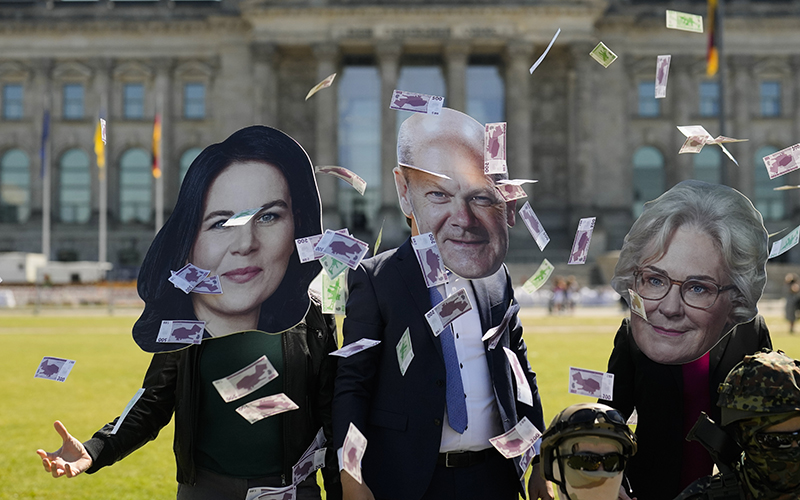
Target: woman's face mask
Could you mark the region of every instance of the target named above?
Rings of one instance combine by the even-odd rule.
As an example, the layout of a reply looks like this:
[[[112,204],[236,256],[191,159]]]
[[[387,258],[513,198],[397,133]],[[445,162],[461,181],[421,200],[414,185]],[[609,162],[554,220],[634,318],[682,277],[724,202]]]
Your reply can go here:
[[[623,477],[622,471],[610,472],[605,471],[602,467],[595,471],[573,469],[568,465],[566,456],[573,453],[586,452],[602,455],[609,453],[622,453],[622,445],[614,439],[594,436],[585,436],[566,440],[559,447],[560,459],[553,464],[555,478],[566,482],[566,492],[571,500],[617,500]]]

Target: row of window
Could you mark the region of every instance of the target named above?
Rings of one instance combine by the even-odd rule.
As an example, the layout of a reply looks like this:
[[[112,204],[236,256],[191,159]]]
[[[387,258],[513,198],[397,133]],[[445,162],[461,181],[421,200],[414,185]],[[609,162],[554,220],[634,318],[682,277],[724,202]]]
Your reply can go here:
[[[781,117],[781,82],[775,81],[762,81],[759,86],[760,104],[760,116],[765,117]],[[708,81],[699,83],[698,96],[698,115],[704,117],[714,117],[719,115],[719,106],[720,100],[719,83],[715,81]],[[639,82],[638,89],[638,115],[642,117],[659,117],[661,113],[660,104],[661,100],[654,97],[654,81]]]
[[[142,148],[132,148],[123,153],[119,162],[119,217],[122,222],[150,222],[152,218],[152,188],[151,155],[150,151]],[[91,213],[91,165],[89,156],[83,149],[72,149],[65,152],[58,161],[58,204],[57,211],[60,221],[70,223],[84,223],[89,220]],[[0,223],[23,223],[30,217],[30,159],[23,150],[13,149],[5,153],[0,160]],[[184,152],[180,159],[179,178],[181,183],[190,164],[202,150],[198,148],[190,148]]]
[[[85,89],[82,83],[67,83],[62,86],[62,118],[66,120],[78,120],[85,118]],[[206,87],[204,83],[184,83],[183,90],[183,117],[187,119],[204,119],[206,115]],[[123,87],[122,97],[123,101],[122,112],[124,119],[137,120],[145,118],[145,85],[141,83],[125,83]],[[8,83],[3,85],[2,94],[2,116],[4,120],[21,120],[24,116],[24,85],[17,83]]]
[[[632,159],[633,168],[634,202],[633,212],[636,217],[641,214],[644,203],[661,195],[667,189],[664,168],[665,162],[662,154],[656,147],[644,146],[636,150]],[[766,221],[780,220],[786,217],[785,192],[773,190],[785,182],[785,177],[775,180],[771,180],[767,171],[763,166],[762,158],[780,149],[772,146],[763,146],[756,151],[753,158],[754,170],[754,189],[752,201]],[[724,156],[718,147],[707,147],[694,156],[694,174],[693,178],[713,183],[719,183]]]

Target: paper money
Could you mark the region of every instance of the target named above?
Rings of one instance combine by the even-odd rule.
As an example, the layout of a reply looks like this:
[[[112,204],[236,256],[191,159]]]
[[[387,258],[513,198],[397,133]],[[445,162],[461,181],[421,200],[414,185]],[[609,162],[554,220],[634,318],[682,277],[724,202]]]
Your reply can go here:
[[[250,402],[237,408],[236,412],[243,416],[251,424],[274,415],[299,408],[289,397],[282,393],[275,395],[261,398]]]
[[[703,136],[707,137],[706,142],[704,143],[708,144],[709,138],[713,140],[711,134],[703,127],[699,125],[691,125],[689,126],[677,126],[678,130],[686,137],[695,136]],[[722,143],[716,143],[722,150],[725,155],[738,166],[738,162],[732,155],[725,147]]]
[[[335,232],[327,229],[323,236],[314,249],[314,251],[328,255],[345,264],[352,269],[355,269],[368,251],[369,245],[366,243],[351,236]]]
[[[296,485],[289,485],[282,487],[257,487],[248,489],[245,500],[294,500],[296,497]]]
[[[630,309],[632,313],[636,314],[642,318],[646,321],[648,321],[642,297],[637,294],[634,290],[628,289],[629,294],[630,298]]]
[[[315,172],[328,174],[336,177],[348,183],[359,192],[359,194],[364,195],[367,184],[365,180],[353,172],[346,168],[338,166],[315,166]]]
[[[626,422],[626,425],[637,425],[638,423],[638,413],[636,408],[634,408],[634,409],[630,416]]]
[[[796,144],[775,153],[762,157],[770,178],[772,179],[793,171],[800,169],[800,144]]]
[[[775,191],[782,191],[789,190],[800,189],[800,185],[783,185],[785,186],[780,186],[772,189]]]
[[[256,208],[248,209],[235,214],[224,223],[223,224],[224,227],[230,227],[241,226],[245,225],[258,213],[264,208],[262,207],[258,207]]]
[[[192,289],[192,293],[207,294],[221,294],[223,293],[220,281],[219,276],[215,275],[205,279]]]
[[[324,255],[320,258],[320,262],[327,276],[331,279],[337,279],[342,273],[348,269],[348,266],[340,261],[328,255]]]
[[[501,179],[496,182],[497,185],[514,185],[519,186],[523,184],[530,183],[538,183],[538,180],[524,179]]]
[[[541,436],[541,432],[524,416],[513,428],[503,434],[489,439],[490,443],[506,458],[512,458],[523,454],[530,449]]]
[[[432,115],[439,115],[443,106],[444,101],[443,97],[418,93],[400,90],[394,90],[390,105],[390,109],[408,111],[422,113]]]
[[[657,58],[657,63],[655,85],[655,98],[665,98],[670,65],[671,63],[671,55],[659,55]]]
[[[145,391],[144,387],[137,390],[137,391],[132,398],[128,403],[118,418],[116,422],[114,427],[110,433],[112,435],[116,434],[124,420],[134,405],[138,401]]]
[[[687,31],[698,33],[703,33],[703,20],[702,16],[670,10],[666,10],[666,28]]]
[[[550,240],[550,239],[532,208],[527,201],[519,211],[520,217],[522,218],[525,225],[534,239],[538,247],[542,250],[546,247]]]
[[[770,253],[768,258],[776,257],[784,253],[795,246],[800,242],[800,225],[783,238],[773,243]]]
[[[324,433],[324,429],[321,427],[316,434],[314,439],[306,450],[303,454],[303,457],[311,453],[316,450],[320,449],[326,443],[326,439]]]
[[[533,399],[531,387],[527,378],[526,377],[521,364],[515,353],[510,349],[506,347],[503,347],[505,353],[507,357],[516,381],[517,387],[517,400],[532,407],[533,405]]]
[[[407,328],[396,346],[397,358],[401,373],[404,376],[414,356],[413,348],[412,346],[409,327]]]
[[[295,485],[304,480],[310,475],[325,465],[325,457],[327,450],[325,447],[314,451],[308,454],[303,455],[298,463],[293,466],[292,471],[292,483]]]
[[[426,319],[431,327],[435,336],[439,336],[442,331],[453,321],[473,308],[472,307],[465,289],[461,288],[438,304],[425,314]]]
[[[504,314],[504,316],[498,326],[490,328],[481,338],[482,341],[488,341],[488,349],[493,351],[513,317],[519,312],[520,307],[518,303],[512,303]]]
[[[67,359],[45,356],[40,363],[33,377],[51,380],[59,382],[64,382],[68,376],[76,361]]]
[[[613,392],[614,374],[572,367],[570,367],[570,372],[569,393],[597,398],[609,401],[613,401]]]
[[[102,118],[99,119],[101,131],[101,140],[104,145],[107,144],[106,120]]]
[[[554,266],[545,258],[536,271],[523,285],[523,290],[530,294],[532,294],[546,283],[554,270]]]
[[[736,139],[724,136],[718,136],[718,137],[711,139],[706,138],[705,145],[713,145],[727,143],[733,143],[746,142],[750,139]]]
[[[499,122],[485,124],[484,147],[484,174],[499,174],[507,172],[506,150],[507,140],[507,122]]]
[[[311,89],[307,94],[305,98],[306,101],[312,96],[319,91],[325,88],[330,87],[334,80],[337,74],[333,73],[320,82]]]
[[[528,467],[536,454],[535,446],[531,446],[522,456],[520,460],[520,468],[523,472],[521,477],[524,477]]]
[[[381,341],[367,338],[362,338],[339,349],[330,353],[330,355],[346,358],[365,350],[373,347],[381,343]]]
[[[428,288],[449,282],[441,255],[432,232],[428,232],[411,238],[412,245],[421,270]]]
[[[689,136],[687,138],[679,151],[679,154],[690,153],[699,153],[703,148],[706,143],[706,137],[702,136]]]
[[[539,66],[546,56],[556,40],[562,30],[558,27],[557,31],[553,37],[543,53],[531,67],[529,71],[531,75],[538,66]]]
[[[519,199],[527,197],[527,194],[524,190],[520,185],[504,184],[496,184],[495,188],[499,193],[505,202],[510,202]]]
[[[322,273],[322,313],[345,315],[345,310],[347,297],[346,274],[339,274],[335,279],[331,279],[327,273]]]
[[[582,218],[579,222],[571,252],[568,262],[568,264],[584,264],[586,261],[589,247],[593,231],[595,225],[596,217],[591,217],[587,218]]]
[[[595,60],[606,68],[617,59],[617,55],[610,50],[603,42],[599,42],[598,45],[588,54]]]
[[[195,286],[196,286],[211,274],[209,270],[205,270],[191,264],[187,264],[176,272],[171,270],[171,275],[168,279],[175,287],[181,289],[184,293],[189,294]]]
[[[156,341],[158,343],[200,344],[202,340],[205,327],[205,321],[179,320],[166,320],[162,321]]]
[[[257,360],[234,373],[226,377],[213,381],[212,383],[217,391],[225,402],[230,402],[241,398],[257,390],[265,385],[272,380],[278,377],[278,373],[265,354]]]
[[[411,169],[421,172],[443,179],[452,180],[449,176],[428,170],[422,168],[407,164],[398,162],[398,166]]]
[[[314,251],[314,247],[318,244],[323,235],[319,234],[313,236],[295,239],[295,243],[297,250],[299,259],[301,263],[305,263],[320,259],[323,254]]]
[[[361,468],[360,462],[364,455],[367,445],[367,439],[357,428],[351,421],[343,446],[343,469],[360,483],[362,483]]]

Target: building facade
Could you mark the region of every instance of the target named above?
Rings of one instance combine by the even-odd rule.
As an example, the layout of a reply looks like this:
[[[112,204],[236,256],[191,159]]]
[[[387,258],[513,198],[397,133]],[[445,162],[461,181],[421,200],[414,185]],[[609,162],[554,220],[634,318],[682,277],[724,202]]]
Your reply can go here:
[[[52,260],[97,260],[102,184],[107,186],[107,257],[119,278],[134,276],[156,230],[155,197],[164,196],[164,217],[168,217],[187,167],[203,147],[220,141],[239,128],[258,122],[280,128],[303,144],[315,165],[343,165],[369,183],[364,197],[334,177],[318,175],[325,228],[349,227],[356,236],[371,243],[383,227],[383,248],[401,243],[408,231],[398,206],[391,171],[395,164],[396,130],[406,115],[387,108],[393,88],[445,96],[445,105],[468,113],[481,122],[507,121],[510,176],[539,180],[525,189],[552,242],[541,253],[521,223],[511,231],[510,262],[566,261],[579,218],[597,216],[590,257],[618,248],[643,203],[684,179],[695,178],[732,185],[750,197],[763,214],[771,233],[799,223],[796,191],[773,191],[782,184],[800,184],[798,171],[770,181],[760,157],[800,141],[800,1],[726,1],[723,81],[705,75],[706,35],[665,29],[665,8],[705,15],[706,1],[575,0],[405,1],[372,0],[70,1],[0,1],[0,251],[41,252],[45,181],[49,182]],[[696,155],[677,155],[684,138],[675,125],[703,124],[714,136],[721,132],[720,113],[725,115],[724,134],[750,141],[729,145],[738,167],[713,146]],[[163,190],[151,175],[151,148],[155,113],[162,121]],[[93,138],[100,115],[108,120],[107,166],[101,176],[96,164]],[[654,99],[656,56],[672,54],[666,99]],[[587,55],[600,40],[620,57],[606,69]],[[338,73],[333,86],[304,101],[307,90],[332,73]],[[560,27],[561,35],[533,75],[528,70]],[[800,255],[790,251],[782,260],[799,261]]]

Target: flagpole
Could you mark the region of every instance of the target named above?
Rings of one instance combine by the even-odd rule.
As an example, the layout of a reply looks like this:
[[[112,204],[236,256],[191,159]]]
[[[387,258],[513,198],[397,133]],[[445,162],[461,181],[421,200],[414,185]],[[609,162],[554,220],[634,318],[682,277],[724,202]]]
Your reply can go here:
[[[160,173],[155,180],[155,234],[157,234],[163,225],[164,211],[164,163],[163,159],[164,157],[162,149],[163,141],[163,100],[160,92],[157,98],[156,114],[162,118],[159,125],[161,128],[157,140],[158,157],[157,160]]]
[[[107,262],[107,207],[108,203],[107,198],[107,192],[108,184],[106,171],[108,166],[106,160],[107,157],[104,142],[102,151],[104,167],[100,167],[100,158],[98,158],[99,194],[99,221],[98,262]],[[98,126],[102,128],[98,119]]]
[[[42,219],[42,252],[48,262],[51,255],[51,177],[50,159],[51,155],[49,149],[50,142],[49,139],[49,108],[47,105],[43,115],[42,132],[42,139],[40,159],[41,163],[43,188]]]
[[[725,98],[726,78],[726,64],[724,54],[723,32],[724,18],[724,0],[717,0],[717,11],[715,16],[718,60],[718,76],[719,98],[719,135],[726,136],[725,118],[726,114]],[[724,185],[730,185],[731,179],[729,172],[730,165],[727,161],[723,160],[720,176],[720,182]]]

